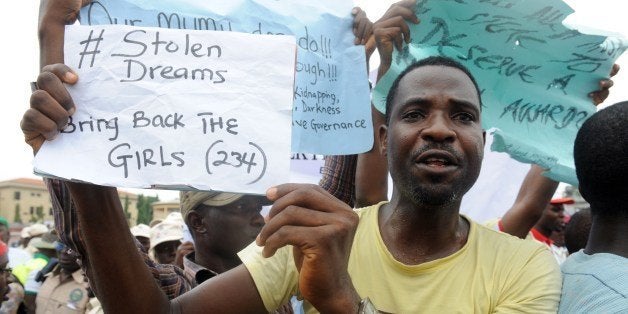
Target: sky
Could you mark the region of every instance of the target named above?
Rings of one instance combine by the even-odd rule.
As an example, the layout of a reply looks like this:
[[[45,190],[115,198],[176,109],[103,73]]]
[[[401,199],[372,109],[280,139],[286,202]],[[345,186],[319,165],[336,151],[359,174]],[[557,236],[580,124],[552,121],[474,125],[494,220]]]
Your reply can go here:
[[[37,78],[39,58],[37,39],[37,31],[38,1],[26,0],[12,3],[11,13],[6,13],[0,21],[3,43],[0,53],[0,68],[5,69],[5,78],[1,82],[3,99],[0,106],[2,110],[0,117],[0,134],[2,153],[0,158],[0,181],[22,177],[35,178],[32,169],[32,151],[24,141],[19,125],[22,116],[29,106],[30,89],[29,83]],[[568,0],[567,3],[576,11],[575,15],[568,18],[572,23],[621,33],[628,39],[628,19],[624,18],[628,3],[623,0]],[[628,52],[617,61],[623,69],[614,79],[615,85],[611,90],[611,94],[602,107],[624,100],[628,100]],[[373,0],[355,0],[354,3],[364,9],[371,20],[375,21],[396,1]],[[161,200],[168,200],[177,197],[176,191],[158,192]],[[155,195],[157,191],[139,190],[131,190],[132,192]],[[373,57],[371,68],[376,67],[377,57]]]

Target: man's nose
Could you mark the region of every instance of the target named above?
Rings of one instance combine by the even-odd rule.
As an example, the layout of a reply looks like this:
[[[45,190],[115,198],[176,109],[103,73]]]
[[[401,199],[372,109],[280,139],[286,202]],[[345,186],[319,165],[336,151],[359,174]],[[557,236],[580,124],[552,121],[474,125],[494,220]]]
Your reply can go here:
[[[452,121],[446,114],[442,113],[438,113],[432,114],[427,118],[427,126],[421,131],[421,135],[423,139],[435,142],[451,142],[455,138],[456,134],[453,130],[451,125]]]

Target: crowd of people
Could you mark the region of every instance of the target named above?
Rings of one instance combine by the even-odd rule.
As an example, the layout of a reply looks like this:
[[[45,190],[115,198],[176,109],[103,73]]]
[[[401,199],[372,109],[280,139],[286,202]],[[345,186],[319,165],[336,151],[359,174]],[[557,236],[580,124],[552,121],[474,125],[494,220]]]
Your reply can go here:
[[[25,237],[36,252],[25,259],[0,242],[0,290],[6,295],[1,311],[16,312],[20,304],[35,312],[178,313],[268,312],[405,313],[477,312],[482,313],[617,313],[628,311],[628,101],[615,104],[594,114],[580,127],[573,147],[580,192],[591,206],[567,219],[564,206],[573,202],[571,198],[552,198],[559,183],[542,175],[544,168],[532,165],[511,208],[494,221],[478,223],[460,213],[461,199],[477,180],[482,162],[485,133],[481,124],[481,88],[467,68],[450,58],[439,56],[419,60],[397,76],[388,95],[385,114],[373,109],[374,145],[369,152],[352,156],[327,156],[320,184],[285,184],[269,188],[265,196],[211,191],[181,191],[180,212],[152,225],[129,228],[115,188],[46,178],[53,206],[56,232],[29,227]],[[76,107],[64,85],[77,83],[78,77],[63,61],[63,27],[74,21],[84,0],[43,0],[39,20],[42,70],[21,125],[26,141],[36,154],[45,140],[54,140]],[[412,0],[395,3],[375,24],[358,8],[353,9],[355,42],[364,45],[368,56],[376,50],[380,55],[379,78],[389,69],[394,48],[410,38],[408,23],[419,23]],[[596,105],[607,96],[612,81],[604,80],[592,96]],[[392,177],[392,197],[388,199],[387,175]],[[9,224],[0,220],[3,242]],[[271,206],[267,218],[261,215],[262,206]],[[189,230],[191,241],[184,241],[183,229]]]

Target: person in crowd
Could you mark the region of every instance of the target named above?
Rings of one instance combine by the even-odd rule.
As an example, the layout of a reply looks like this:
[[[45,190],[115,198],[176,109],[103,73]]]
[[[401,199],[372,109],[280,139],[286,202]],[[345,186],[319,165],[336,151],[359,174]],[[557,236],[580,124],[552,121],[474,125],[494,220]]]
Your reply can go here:
[[[585,248],[590,233],[591,225],[591,213],[589,207],[578,211],[572,215],[565,228],[564,234],[565,244],[569,254],[573,254]]]
[[[534,239],[547,245],[551,250],[556,260],[561,265],[567,257],[566,250],[563,250],[564,246],[564,243],[555,243],[552,239],[552,235],[559,232],[563,232],[565,227],[565,204],[573,204],[574,202],[572,198],[557,198],[551,200],[549,204],[544,209],[541,217],[530,231],[530,232]]]
[[[58,264],[48,273],[44,275],[44,279],[36,298],[36,313],[85,313],[90,296],[89,290],[89,286],[77,261],[77,257],[72,250],[62,243],[57,241],[55,245],[58,256]]]
[[[53,230],[47,232],[40,237],[33,238],[29,244],[38,250],[34,255],[33,259],[24,265],[20,265],[14,269],[14,273],[18,279],[24,278],[24,284],[25,293],[24,304],[29,312],[34,312],[35,306],[35,300],[42,283],[43,275],[51,271],[58,262],[55,242],[59,239]]]
[[[151,249],[157,262],[161,264],[171,264],[175,265],[176,252],[178,247],[181,243],[181,240],[183,236],[182,224],[173,220],[164,220],[150,229],[151,236],[150,241],[151,245]]]
[[[10,233],[10,229],[8,221],[4,217],[0,217],[0,240],[7,244],[9,251],[9,263],[8,267],[12,268],[18,265],[23,264],[29,261],[32,257],[32,255],[20,248],[10,246],[10,240],[11,236]]]
[[[584,249],[571,255],[562,266],[563,282],[559,313],[628,313],[628,157],[628,129],[626,125],[628,118],[628,100],[610,106],[596,113],[584,122],[577,134],[574,146],[574,158],[580,193],[590,205],[591,219],[591,228],[587,244]]]
[[[150,244],[150,230],[151,230],[149,226],[144,224],[138,224],[138,225],[131,227],[130,231],[133,236],[140,242],[144,249],[145,253],[148,253],[150,249],[151,245]]]
[[[0,238],[7,246],[9,245],[10,237],[11,237],[9,224],[6,218],[0,216]]]
[[[31,273],[41,270],[44,267],[51,261],[51,258],[56,258],[56,253],[54,245],[54,241],[56,240],[56,236],[49,231],[39,237],[34,237],[33,240],[29,242],[29,246],[33,247],[37,251],[27,263],[17,266],[13,269],[13,273],[19,280],[22,284],[26,285],[27,279],[31,277]],[[27,293],[28,295],[28,288]]]
[[[191,233],[195,248],[194,252],[185,255],[183,262],[185,274],[191,282],[197,285],[214,276],[234,268],[242,263],[237,253],[254,241],[259,232],[264,225],[264,220],[261,214],[262,206],[268,205],[266,197],[260,196],[221,192],[204,192],[188,191],[180,193],[181,213]]]
[[[40,223],[36,223],[29,226],[23,228],[21,232],[21,248],[25,249],[32,256],[37,250],[29,243],[34,239],[40,237],[49,231],[49,228],[45,225]]]
[[[2,241],[0,241],[0,313],[14,314],[17,313],[25,313],[25,309],[23,304],[24,296],[24,288],[11,274],[12,269],[8,266],[10,261],[9,259],[8,246]]]
[[[555,258],[560,265],[565,261],[569,254],[568,250],[565,245],[565,239],[564,234],[565,228],[563,227],[562,229],[552,232],[550,239],[552,240],[552,244],[550,245],[550,249]],[[570,216],[566,215],[564,219],[564,226],[569,222]]]
[[[541,218],[537,222],[531,230],[533,237],[537,240],[548,245],[549,246],[553,244],[551,236],[554,231],[561,231],[565,226],[565,211],[564,204],[573,204],[574,202],[572,198],[559,198],[555,199],[552,199],[543,211]]]

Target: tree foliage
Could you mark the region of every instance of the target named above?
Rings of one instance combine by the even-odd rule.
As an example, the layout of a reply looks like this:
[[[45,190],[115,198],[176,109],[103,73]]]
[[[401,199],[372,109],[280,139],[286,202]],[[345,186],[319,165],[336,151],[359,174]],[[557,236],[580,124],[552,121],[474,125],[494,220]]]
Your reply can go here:
[[[151,206],[152,203],[159,201],[159,196],[144,196],[143,194],[139,194],[137,204],[138,211],[137,224],[150,224],[153,218],[153,214]]]

